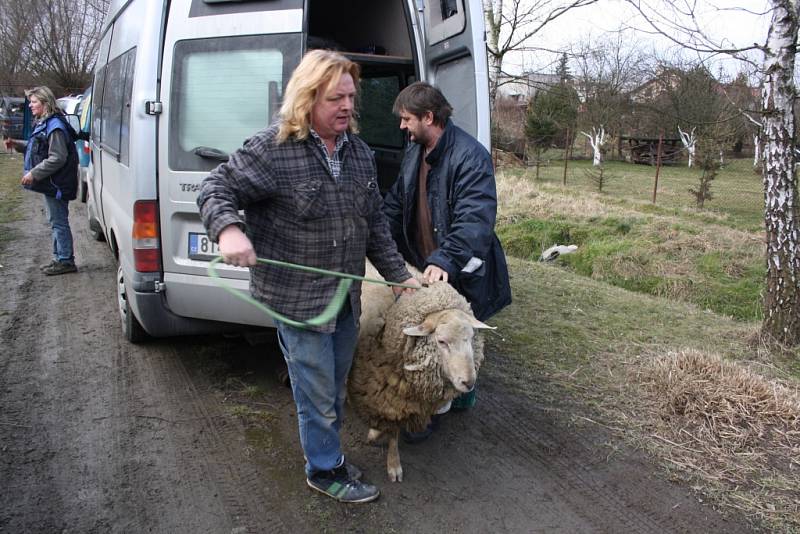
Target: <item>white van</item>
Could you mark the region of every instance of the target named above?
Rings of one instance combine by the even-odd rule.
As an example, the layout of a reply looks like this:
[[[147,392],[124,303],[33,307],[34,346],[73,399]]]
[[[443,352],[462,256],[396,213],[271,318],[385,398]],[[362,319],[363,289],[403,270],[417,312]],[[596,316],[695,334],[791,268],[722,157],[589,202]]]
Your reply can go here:
[[[363,76],[359,106],[362,136],[375,152],[381,188],[387,189],[396,178],[405,140],[390,109],[398,92],[414,80],[426,80],[440,87],[454,107],[454,121],[489,147],[489,99],[482,5],[480,0],[265,0],[112,0],[105,25],[93,84],[91,169],[88,175],[88,213],[90,229],[97,240],[106,239],[118,261],[117,285],[120,316],[127,339],[135,342],[144,338],[217,332],[273,325],[267,316],[219,288],[207,275],[208,260],[216,254],[216,246],[206,238],[195,202],[201,181],[247,138],[270,123],[279,107],[285,84],[305,51],[314,48],[336,49],[361,65]],[[218,271],[242,291],[248,291],[248,270],[224,265]]]

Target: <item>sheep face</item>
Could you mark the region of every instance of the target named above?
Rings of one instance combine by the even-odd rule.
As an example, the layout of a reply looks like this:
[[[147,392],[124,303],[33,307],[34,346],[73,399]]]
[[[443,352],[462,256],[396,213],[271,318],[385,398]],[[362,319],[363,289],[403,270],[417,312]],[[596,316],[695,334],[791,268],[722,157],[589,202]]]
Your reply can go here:
[[[469,314],[457,309],[449,309],[428,315],[421,324],[403,329],[404,334],[414,337],[427,337],[436,346],[440,367],[444,375],[456,390],[462,393],[470,392],[474,387],[477,373],[474,358],[472,342],[475,329],[487,329],[492,328],[477,320]],[[410,368],[406,365],[407,370],[416,370]]]

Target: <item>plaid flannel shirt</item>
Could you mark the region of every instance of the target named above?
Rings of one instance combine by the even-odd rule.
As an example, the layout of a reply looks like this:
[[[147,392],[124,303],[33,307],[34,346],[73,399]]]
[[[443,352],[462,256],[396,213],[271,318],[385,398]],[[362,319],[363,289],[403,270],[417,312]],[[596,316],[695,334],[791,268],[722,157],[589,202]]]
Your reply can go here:
[[[232,223],[243,226],[259,257],[267,258],[363,276],[367,256],[387,281],[401,282],[410,277],[402,257],[398,252],[382,210],[382,200],[377,183],[374,158],[366,143],[352,133],[342,148],[340,176],[335,180],[324,156],[310,137],[302,141],[292,138],[280,144],[276,143],[277,125],[255,134],[224,163],[219,166],[203,181],[197,201],[204,224],[211,239],[217,242],[220,231]],[[295,320],[307,320],[320,314],[333,296],[340,279],[292,269],[260,264],[251,268],[250,290],[253,296],[275,310]],[[350,302],[356,319],[360,316],[361,283],[355,281],[350,288]],[[323,332],[334,332],[334,320],[312,330]],[[245,220],[238,215],[238,209],[245,209]]]
[[[336,138],[333,154],[329,154],[328,150],[324,141],[312,128],[310,131],[310,135],[315,141],[317,146],[320,150],[328,165],[334,179],[338,180],[341,170],[341,154],[343,146],[349,141],[349,139],[346,132]]]

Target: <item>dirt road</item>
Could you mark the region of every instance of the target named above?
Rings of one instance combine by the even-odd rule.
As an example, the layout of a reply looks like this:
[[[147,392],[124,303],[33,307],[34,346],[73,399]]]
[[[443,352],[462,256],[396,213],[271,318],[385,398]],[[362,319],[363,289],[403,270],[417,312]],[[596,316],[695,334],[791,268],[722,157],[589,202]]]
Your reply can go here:
[[[216,337],[169,339],[132,346],[122,338],[116,309],[113,259],[106,245],[90,240],[81,203],[71,203],[79,273],[46,278],[37,268],[49,260],[49,232],[38,195],[25,195],[24,220],[16,225],[19,236],[0,258],[0,499],[0,532],[84,533],[105,532],[226,533],[263,532],[659,532],[747,532],[741,518],[724,518],[687,490],[664,481],[656,469],[635,453],[608,445],[609,437],[596,429],[571,427],[560,413],[571,408],[559,398],[537,401],[510,386],[515,371],[503,354],[489,354],[481,377],[478,405],[469,412],[450,415],[434,438],[421,445],[401,446],[406,481],[390,485],[384,471],[384,449],[365,444],[366,427],[354,418],[348,421],[344,438],[349,459],[365,469],[365,478],[383,488],[379,502],[360,506],[339,505],[306,489],[290,391],[273,377],[278,356],[272,343],[252,346],[239,339]],[[543,384],[529,383],[532,392]]]

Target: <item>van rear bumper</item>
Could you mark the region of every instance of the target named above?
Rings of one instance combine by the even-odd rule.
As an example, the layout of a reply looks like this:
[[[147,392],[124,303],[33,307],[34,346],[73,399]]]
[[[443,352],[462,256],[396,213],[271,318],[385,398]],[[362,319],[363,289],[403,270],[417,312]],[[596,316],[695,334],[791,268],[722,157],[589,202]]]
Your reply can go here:
[[[272,320],[256,307],[242,301],[221,287],[208,276],[190,275],[174,273],[164,273],[164,291],[158,292],[133,290],[133,296],[129,301],[135,315],[147,333],[155,337],[163,337],[248,331],[274,327]],[[248,294],[249,279],[229,279],[226,281],[238,290]]]
[[[169,273],[164,273],[164,290],[158,293],[134,291],[133,297],[129,300],[137,319],[148,334],[155,337],[162,337],[246,331],[274,327],[272,320],[257,308],[240,300],[218,285],[209,276],[203,276]],[[227,283],[248,294],[249,280],[237,279],[227,279]]]
[[[259,326],[221,321],[209,320],[183,316],[173,313],[168,307],[163,294],[151,292],[139,292],[133,291],[128,300],[134,314],[143,328],[149,335],[157,338],[178,336],[233,333],[238,333],[259,330]]]

